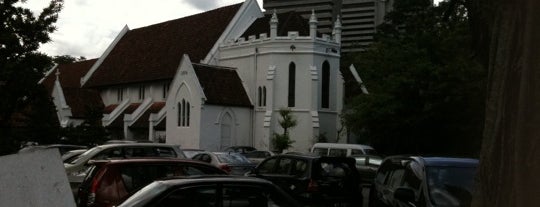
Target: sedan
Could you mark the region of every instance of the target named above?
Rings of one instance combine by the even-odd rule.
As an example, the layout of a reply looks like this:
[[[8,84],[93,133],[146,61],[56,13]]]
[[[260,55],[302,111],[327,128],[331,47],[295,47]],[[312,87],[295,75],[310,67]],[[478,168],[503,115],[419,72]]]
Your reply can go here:
[[[130,197],[118,207],[135,207],[158,206],[162,207],[183,206],[189,207],[212,206],[237,206],[246,207],[250,206],[263,207],[269,206],[276,207],[299,207],[300,205],[283,191],[268,181],[260,179],[248,177],[205,177],[190,178],[156,181],[145,187]]]
[[[256,164],[252,162],[244,156],[238,153],[220,152],[201,152],[193,157],[192,160],[197,160],[203,162],[209,163],[233,175],[242,175],[254,168]]]

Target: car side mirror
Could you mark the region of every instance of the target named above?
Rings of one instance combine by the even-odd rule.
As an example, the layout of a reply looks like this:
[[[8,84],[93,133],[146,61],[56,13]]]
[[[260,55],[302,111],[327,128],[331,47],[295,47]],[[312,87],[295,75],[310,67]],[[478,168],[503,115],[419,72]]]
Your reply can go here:
[[[402,187],[398,188],[397,188],[394,193],[394,198],[405,203],[406,203],[411,206],[414,206],[413,203],[415,200],[415,195],[413,190],[409,188],[405,188]]]

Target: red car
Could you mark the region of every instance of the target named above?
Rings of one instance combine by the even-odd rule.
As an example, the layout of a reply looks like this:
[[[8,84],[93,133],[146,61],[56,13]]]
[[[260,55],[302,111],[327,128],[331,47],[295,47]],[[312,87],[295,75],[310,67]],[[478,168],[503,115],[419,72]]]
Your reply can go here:
[[[190,160],[160,158],[158,159],[140,159],[118,160],[108,160],[91,162],[91,167],[88,172],[87,176],[83,181],[78,190],[77,199],[77,205],[80,207],[104,207],[115,206],[119,204],[129,197],[129,196],[150,183],[156,180],[168,177],[197,175],[221,175],[227,173],[220,169],[208,164]]]

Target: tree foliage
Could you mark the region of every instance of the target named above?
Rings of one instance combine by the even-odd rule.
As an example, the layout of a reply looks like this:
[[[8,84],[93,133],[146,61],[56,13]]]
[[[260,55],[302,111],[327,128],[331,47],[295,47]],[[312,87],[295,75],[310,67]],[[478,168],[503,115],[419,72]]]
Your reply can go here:
[[[477,155],[482,134],[486,71],[475,61],[466,11],[463,6],[453,10],[449,14],[448,4],[443,2],[437,7],[433,6],[429,0],[403,0],[394,2],[394,10],[387,15],[385,22],[379,27],[376,41],[367,51],[347,57],[357,68],[370,93],[369,95],[359,93],[349,101],[344,116],[346,126],[358,134],[362,142],[372,144],[379,150],[387,154],[406,153],[425,153]]]
[[[278,121],[280,125],[284,130],[283,134],[274,133],[272,140],[272,142],[274,149],[278,151],[280,153],[284,150],[285,150],[291,147],[295,140],[291,140],[289,134],[289,129],[294,127],[297,125],[297,121],[289,109],[284,108],[279,110],[279,113],[282,119]]]
[[[49,34],[55,30],[54,24],[57,20],[59,11],[62,8],[63,0],[53,0],[37,16],[28,9],[22,7],[17,3],[24,2],[17,0],[4,0],[0,2],[0,94],[2,94],[0,101],[0,133],[3,137],[0,141],[0,154],[12,153],[18,147],[20,139],[25,139],[25,137],[18,137],[13,135],[15,114],[20,114],[29,108],[30,103],[35,103],[37,98],[42,96],[44,92],[37,83],[42,77],[44,72],[51,64],[51,58],[37,51],[40,45],[50,41]]]

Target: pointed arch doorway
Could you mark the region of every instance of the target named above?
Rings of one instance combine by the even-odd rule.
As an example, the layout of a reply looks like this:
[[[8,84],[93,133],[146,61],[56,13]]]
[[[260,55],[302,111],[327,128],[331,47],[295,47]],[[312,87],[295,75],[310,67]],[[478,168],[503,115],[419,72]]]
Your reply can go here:
[[[222,117],[221,119],[220,126],[221,130],[220,139],[221,140],[220,145],[220,149],[223,150],[226,148],[231,146],[232,133],[233,121],[232,117],[229,113],[225,113]]]

